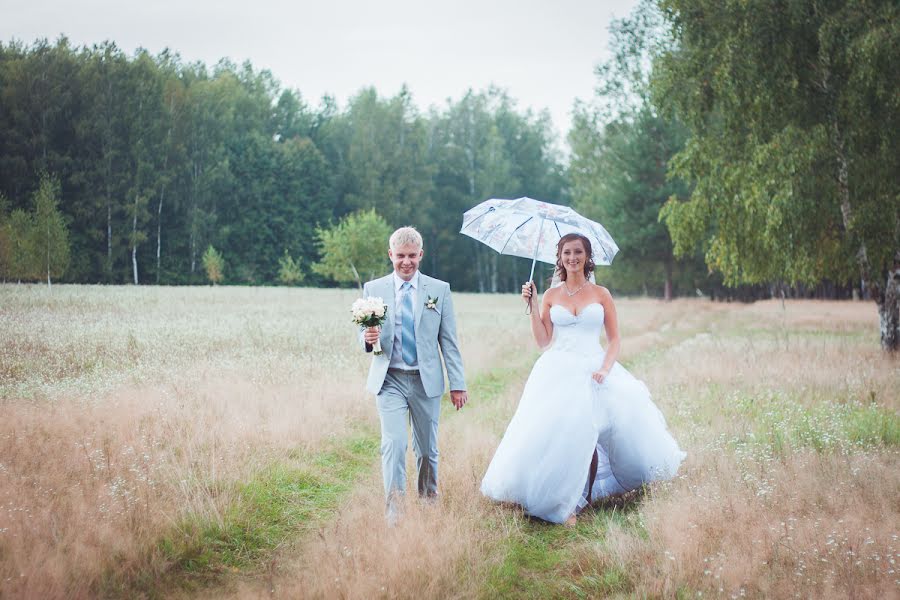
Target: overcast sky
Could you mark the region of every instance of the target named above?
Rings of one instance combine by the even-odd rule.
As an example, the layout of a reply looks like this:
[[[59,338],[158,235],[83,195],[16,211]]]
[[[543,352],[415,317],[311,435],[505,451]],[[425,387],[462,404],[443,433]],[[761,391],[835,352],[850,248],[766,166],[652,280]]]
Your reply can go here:
[[[0,0],[0,40],[8,42],[14,39],[29,43],[42,36],[52,40],[65,33],[76,46],[112,40],[130,54],[140,46],[155,54],[168,46],[188,61],[199,60],[211,65],[226,56],[239,63],[249,59],[256,69],[269,69],[284,86],[298,89],[309,104],[317,106],[323,93],[333,94],[344,107],[347,99],[364,86],[374,85],[382,96],[395,95],[406,82],[419,109],[461,97],[468,88],[483,89],[493,83],[507,90],[521,108],[548,109],[561,137],[569,130],[571,106],[576,98],[589,99],[594,89],[593,66],[608,56],[608,25],[612,19],[627,16],[638,0],[591,1],[587,0],[449,0],[442,2],[423,0],[336,0],[320,2],[262,0],[41,0]]]

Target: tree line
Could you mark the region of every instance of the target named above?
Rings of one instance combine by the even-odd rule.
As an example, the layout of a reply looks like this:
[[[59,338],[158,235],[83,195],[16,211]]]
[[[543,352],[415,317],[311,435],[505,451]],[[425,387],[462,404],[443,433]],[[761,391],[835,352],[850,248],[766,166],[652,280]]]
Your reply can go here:
[[[295,280],[318,286],[335,280],[312,267],[323,258],[319,230],[336,226],[342,217],[372,209],[392,227],[413,224],[423,233],[428,253],[424,267],[463,290],[496,291],[514,289],[516,263],[457,235],[463,212],[486,197],[531,195],[564,203],[567,199],[563,168],[548,115],[519,110],[507,94],[499,90],[471,91],[443,107],[420,112],[406,89],[386,99],[370,88],[361,90],[342,110],[329,96],[313,109],[296,90],[283,89],[271,73],[223,61],[211,68],[199,63],[186,64],[170,51],[154,56],[143,50],[129,57],[112,43],[75,49],[65,40],[0,45],[0,194],[5,198],[0,214],[7,231],[32,207],[44,173],[55,181],[59,209],[68,231],[70,258],[62,280],[75,282],[181,284],[207,282],[203,256],[211,246],[225,261],[224,282],[240,284],[281,283],[284,261],[291,261]],[[34,268],[1,274],[5,279],[39,279]],[[382,267],[388,269],[385,238]]]

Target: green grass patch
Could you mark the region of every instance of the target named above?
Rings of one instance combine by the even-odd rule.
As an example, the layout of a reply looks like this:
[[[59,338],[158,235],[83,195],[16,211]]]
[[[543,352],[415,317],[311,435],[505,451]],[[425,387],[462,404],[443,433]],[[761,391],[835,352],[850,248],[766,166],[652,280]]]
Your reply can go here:
[[[863,410],[857,410],[850,413],[845,424],[845,430],[848,440],[855,444],[865,446],[896,446],[900,445],[900,416],[895,412],[879,406],[870,405]]]
[[[539,355],[537,352],[521,352],[508,360],[505,366],[483,371],[467,382],[469,402],[460,413],[464,413],[465,419],[473,421],[497,431],[503,431],[511,415],[506,410],[507,405],[499,401],[512,385],[524,382],[532,365]],[[445,404],[441,418],[456,418],[457,412],[452,406],[448,409]]]
[[[626,595],[635,587],[626,570],[597,558],[602,555],[607,532],[611,526],[619,526],[640,539],[647,536],[639,515],[639,501],[629,501],[623,506],[593,509],[580,515],[576,527],[570,528],[526,518],[520,510],[506,509],[500,512],[496,522],[486,525],[502,532],[489,555],[503,557],[499,562],[486,563],[482,572],[476,575],[484,581],[479,596],[486,599],[521,598],[592,598]],[[507,426],[510,416],[496,400],[508,391],[511,385],[524,382],[539,353],[520,352],[516,355],[515,364],[507,368],[497,368],[479,375],[470,387],[470,395],[482,402],[476,419],[493,424],[499,432]],[[632,363],[650,362],[669,349],[700,331],[694,328],[677,332],[665,346],[632,357]]]
[[[379,440],[377,432],[372,431],[335,441],[318,453],[310,454],[298,448],[288,452],[285,461],[270,465],[245,482],[218,483],[216,494],[226,494],[234,498],[218,518],[203,517],[193,514],[184,515],[147,553],[144,569],[133,573],[125,573],[120,569],[111,569],[99,592],[105,597],[166,597],[174,591],[190,592],[223,582],[228,575],[252,572],[260,568],[277,548],[332,517],[342,498],[353,486],[361,474],[372,467],[378,454]],[[514,366],[483,371],[470,382],[469,394],[479,405],[491,407],[512,382],[522,377],[523,366]],[[529,367],[535,357],[527,357]],[[446,411],[448,417],[457,411]]]
[[[610,526],[615,524],[641,537],[646,535],[640,520],[637,502],[631,502],[623,508],[590,510],[582,514],[574,529],[528,519],[517,512],[499,517],[510,521],[501,529],[510,533],[501,538],[496,553],[504,558],[498,563],[491,565],[481,595],[485,598],[593,598],[628,593],[634,586],[626,571],[619,566],[596,558],[602,551]]]
[[[561,547],[557,540],[553,540],[553,526],[540,526],[546,531],[536,532],[533,526],[526,526],[526,531],[509,537],[498,550],[502,552],[503,560],[489,575],[484,595],[488,598],[539,598],[548,596],[550,581],[545,576],[546,572],[555,569],[564,560],[567,550]]]
[[[807,402],[793,394],[770,391],[762,394],[732,397],[726,410],[747,421],[749,432],[734,442],[738,445],[746,444],[767,445],[775,455],[784,455],[794,448],[809,448],[821,453],[854,448],[893,447],[900,445],[900,416],[894,411],[871,401],[814,398]]]
[[[483,408],[492,408],[492,404],[498,400],[509,388],[514,383],[523,382],[538,355],[528,355],[530,360],[522,362],[528,366],[508,367],[501,367],[480,373],[469,387],[468,394]]]
[[[509,368],[500,368],[482,373],[476,378],[471,387],[468,393],[484,402],[489,402],[498,398],[515,379],[521,375],[520,370]]]
[[[311,455],[294,452],[296,462],[271,464],[248,481],[234,484],[224,491],[232,494],[234,499],[217,519],[187,514],[148,551],[145,569],[129,574],[111,570],[102,587],[101,594],[110,597],[161,597],[173,589],[194,590],[218,581],[226,574],[257,569],[280,546],[331,516],[360,474],[370,468],[379,447],[375,433],[364,433],[348,439],[335,442],[323,452]]]

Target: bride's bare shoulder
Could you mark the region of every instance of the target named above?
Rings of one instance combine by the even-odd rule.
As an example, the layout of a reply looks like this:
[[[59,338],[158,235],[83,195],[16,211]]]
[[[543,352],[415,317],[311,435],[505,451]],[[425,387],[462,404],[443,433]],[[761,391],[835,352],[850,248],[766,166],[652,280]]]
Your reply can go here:
[[[604,304],[607,302],[612,302],[612,295],[610,291],[605,287],[598,284],[593,284],[595,297],[599,300],[598,301]]]
[[[544,303],[551,305],[558,303],[558,299],[560,292],[560,287],[551,287],[544,291]]]

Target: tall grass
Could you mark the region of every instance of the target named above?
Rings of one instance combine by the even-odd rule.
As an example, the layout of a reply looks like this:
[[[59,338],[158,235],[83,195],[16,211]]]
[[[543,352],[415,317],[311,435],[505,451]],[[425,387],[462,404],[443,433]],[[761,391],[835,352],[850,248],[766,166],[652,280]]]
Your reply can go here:
[[[625,336],[622,362],[647,381],[689,458],[678,478],[616,503],[608,503],[582,515],[573,531],[530,521],[515,507],[492,505],[477,494],[478,484],[517,402],[529,361],[524,360],[518,378],[510,372],[506,388],[474,410],[442,422],[442,499],[439,508],[414,503],[399,528],[389,529],[378,518],[382,497],[375,478],[362,486],[333,522],[315,539],[287,553],[291,557],[265,585],[243,581],[232,590],[236,597],[508,597],[851,597],[876,598],[895,596],[900,586],[895,570],[900,524],[897,421],[900,380],[897,361],[883,357],[878,349],[874,313],[869,305],[807,302],[722,305],[682,301],[669,304],[641,300],[619,302]],[[524,349],[529,342],[522,323],[517,334]]]
[[[51,296],[41,286],[0,286],[0,597],[94,597],[99,590],[150,589],[156,575],[170,573],[200,538],[213,545],[232,537],[233,527],[255,503],[252,482],[272,483],[272,468],[291,467],[303,456],[319,456],[364,430],[374,437],[378,422],[373,400],[363,391],[368,358],[359,348],[348,314],[354,291],[284,289],[55,287]],[[458,302],[464,358],[473,376],[510,350],[504,339],[512,318],[497,318],[511,298],[462,298]],[[332,471],[347,461],[306,465],[327,480],[347,480]],[[252,542],[270,551],[278,543]],[[230,564],[225,551],[214,560]],[[214,565],[206,574],[223,571]],[[134,581],[151,578],[135,588]]]
[[[898,470],[900,363],[879,353],[875,309],[865,303],[779,302],[731,305],[694,301],[619,300],[624,364],[646,382],[689,458],[676,480],[650,487],[644,494],[586,512],[572,530],[529,521],[516,507],[494,505],[481,497],[477,487],[515,406],[536,352],[517,298],[458,294],[456,305],[472,400],[458,414],[445,402],[440,429],[440,500],[432,506],[408,496],[402,523],[391,529],[384,524],[374,401],[362,391],[369,358],[359,351],[346,311],[355,293],[335,290],[57,287],[0,286],[0,597],[65,597],[186,595],[252,597],[794,597],[891,597],[900,591],[896,562],[900,557],[900,476]]]

